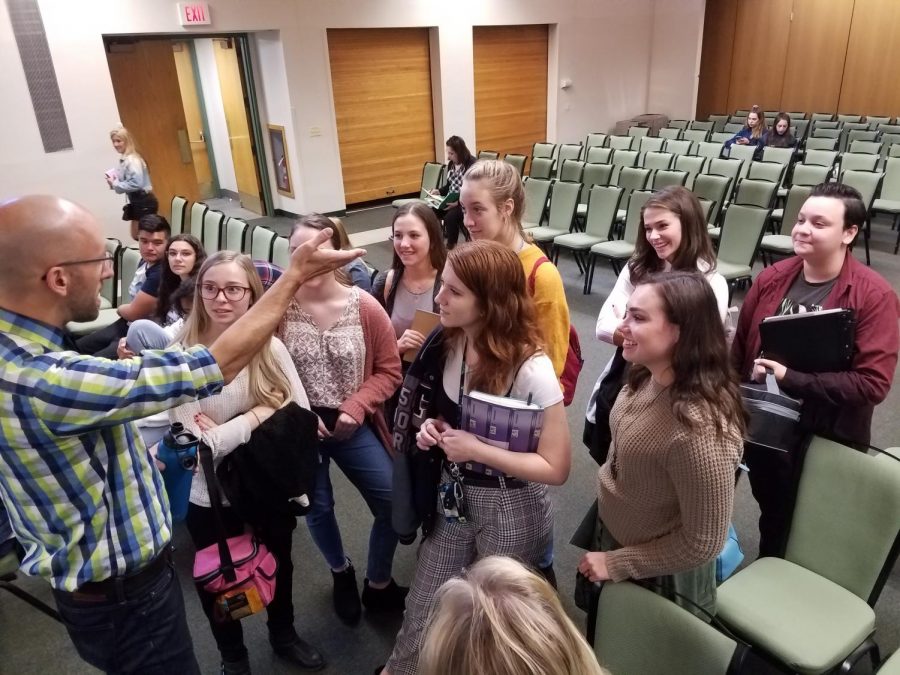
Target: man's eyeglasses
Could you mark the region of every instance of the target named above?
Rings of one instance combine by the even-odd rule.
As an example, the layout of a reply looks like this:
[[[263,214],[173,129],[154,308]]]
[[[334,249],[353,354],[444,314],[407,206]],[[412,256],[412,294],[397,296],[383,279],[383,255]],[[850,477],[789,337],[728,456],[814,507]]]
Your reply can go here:
[[[93,263],[103,263],[105,269],[112,269],[114,259],[112,253],[107,252],[104,256],[90,259],[77,260],[71,261],[65,261],[52,266],[53,267],[59,267],[79,265]],[[49,270],[41,276],[41,280],[46,280],[49,273]]]
[[[228,286],[220,288],[212,284],[202,284],[200,288],[200,294],[203,299],[210,300],[216,300],[221,292],[228,301],[235,302],[242,300],[250,289],[249,287],[235,286]]]

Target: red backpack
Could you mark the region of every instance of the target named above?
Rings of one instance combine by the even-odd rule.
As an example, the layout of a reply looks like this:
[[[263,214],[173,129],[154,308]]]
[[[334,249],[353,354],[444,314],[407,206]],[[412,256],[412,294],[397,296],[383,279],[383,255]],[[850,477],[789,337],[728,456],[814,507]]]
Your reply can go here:
[[[582,369],[584,362],[581,351],[579,337],[574,327],[570,322],[568,348],[563,371],[560,377],[560,382],[563,392],[563,401],[565,406],[569,406],[573,402],[578,377]],[[533,296],[535,292],[535,282],[537,270],[542,264],[551,262],[546,256],[541,256],[535,263],[527,281],[529,293]]]

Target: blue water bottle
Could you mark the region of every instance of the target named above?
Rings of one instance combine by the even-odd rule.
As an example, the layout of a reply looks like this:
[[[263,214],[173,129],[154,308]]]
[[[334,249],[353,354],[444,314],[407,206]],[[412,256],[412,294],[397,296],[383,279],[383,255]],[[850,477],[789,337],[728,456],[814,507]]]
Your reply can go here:
[[[179,422],[174,422],[159,443],[157,454],[157,459],[166,465],[162,472],[166,490],[168,495],[172,517],[174,521],[183,521],[187,513],[192,478],[197,462],[199,439]]]

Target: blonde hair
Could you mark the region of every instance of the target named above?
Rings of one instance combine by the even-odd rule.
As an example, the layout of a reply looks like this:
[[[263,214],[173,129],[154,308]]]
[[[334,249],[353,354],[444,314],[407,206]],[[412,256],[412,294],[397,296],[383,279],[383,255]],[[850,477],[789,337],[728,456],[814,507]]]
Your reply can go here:
[[[490,194],[495,206],[499,209],[504,202],[512,199],[513,207],[507,225],[511,225],[524,237],[521,221],[524,212],[525,194],[523,183],[517,169],[507,162],[500,160],[479,160],[469,168],[464,177],[464,182],[471,182],[480,181]]]
[[[201,296],[201,289],[205,275],[214,266],[233,262],[239,266],[246,274],[251,297],[250,306],[256,303],[263,294],[262,283],[250,257],[233,251],[220,251],[207,258],[196,277],[193,308],[175,341],[187,346],[199,344],[211,323]],[[247,366],[249,377],[249,392],[254,405],[260,405],[278,409],[292,398],[290,382],[274,357],[270,340],[262,349],[253,356]]]
[[[606,673],[599,665],[592,650],[564,611],[556,593],[546,581],[511,558],[492,555],[481,560],[468,570],[464,577],[449,580],[437,591],[435,604],[429,619],[418,665],[419,675],[474,675],[484,673],[492,675],[599,675]]]
[[[125,148],[122,154],[126,156],[133,155],[140,157],[139,153],[137,152],[134,139],[130,132],[123,126],[119,126],[110,131],[110,139],[119,139],[125,141]]]
[[[337,217],[328,217],[332,224],[332,228],[337,234],[338,240],[340,244],[339,249],[346,250],[353,248],[350,241],[344,225],[341,219]]]
[[[753,105],[748,114],[748,120],[749,118],[749,114],[756,114],[758,119],[758,124],[752,129],[751,135],[754,139],[762,137],[767,129],[765,119],[763,113],[758,105]],[[749,122],[745,125],[749,128]]]

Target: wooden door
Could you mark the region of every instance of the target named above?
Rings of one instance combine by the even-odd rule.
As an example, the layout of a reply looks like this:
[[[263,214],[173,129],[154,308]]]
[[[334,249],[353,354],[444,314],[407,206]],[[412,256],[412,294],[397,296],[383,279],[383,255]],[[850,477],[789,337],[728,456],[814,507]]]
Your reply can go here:
[[[831,0],[824,12],[820,0],[793,0],[793,8],[780,108],[785,111],[836,112],[840,94],[852,14],[855,0]]]
[[[738,5],[728,101],[729,112],[739,109],[748,109],[753,105],[758,105],[764,110],[775,110],[779,108],[782,93],[790,27],[792,0],[740,0]]]
[[[731,114],[735,109],[729,109],[728,96],[731,73],[733,48],[736,26],[738,0],[720,0],[706,3],[701,61],[696,114],[696,119],[706,119],[709,114]]]
[[[201,200],[217,196],[217,190],[213,181],[204,129],[204,124],[195,76],[190,44],[186,42],[174,42],[172,46],[187,127],[187,133]]]
[[[214,52],[233,161],[241,206],[256,213],[264,214],[260,189],[257,159],[255,155],[250,129],[238,55],[235,41],[231,39],[214,39]]]
[[[173,196],[177,194],[195,202],[199,197],[197,179],[188,142],[187,127],[171,42],[167,40],[147,40],[130,43],[109,43],[107,50],[107,58],[121,122],[134,136],[138,150],[148,164],[154,192],[159,200],[159,209],[162,214],[168,214]]]
[[[420,189],[423,163],[435,160],[434,128],[428,32],[426,28],[384,29],[329,29],[327,33],[333,96],[346,204],[351,204],[416,192]]]
[[[479,26],[473,28],[473,46],[476,124],[476,138],[471,150],[495,150],[502,156],[507,153],[531,155],[533,143],[547,140],[548,27],[544,25],[522,25],[518,26]]]
[[[853,13],[838,113],[900,116],[900,88],[896,85],[900,77],[900,4],[895,0],[856,0]]]

